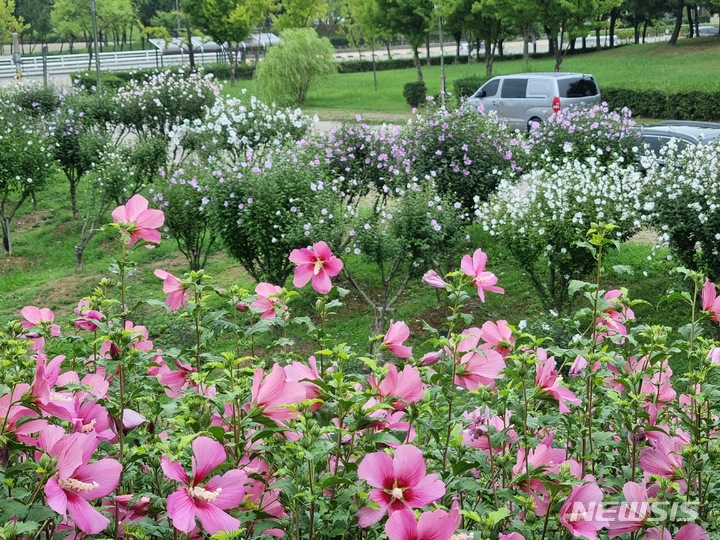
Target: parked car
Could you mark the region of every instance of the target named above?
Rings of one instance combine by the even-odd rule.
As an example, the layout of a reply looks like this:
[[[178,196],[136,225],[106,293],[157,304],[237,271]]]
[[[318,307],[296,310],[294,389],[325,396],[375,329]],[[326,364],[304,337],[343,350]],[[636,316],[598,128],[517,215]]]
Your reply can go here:
[[[702,37],[713,36],[717,35],[719,33],[719,29],[717,27],[707,26],[702,26],[698,27],[698,36]]]
[[[477,110],[481,105],[485,111],[495,111],[507,120],[510,128],[527,129],[533,124],[545,122],[554,113],[562,108],[584,104],[600,103],[600,91],[596,82],[592,75],[577,73],[521,73],[494,77],[487,82],[465,102],[464,107]]]
[[[710,122],[684,121],[680,120],[674,120],[670,121],[665,121],[653,126],[641,126],[639,129],[643,142],[650,146],[656,157],[659,157],[661,148],[674,139],[680,147],[689,145],[696,146],[705,144],[715,139],[720,138],[720,123]]]

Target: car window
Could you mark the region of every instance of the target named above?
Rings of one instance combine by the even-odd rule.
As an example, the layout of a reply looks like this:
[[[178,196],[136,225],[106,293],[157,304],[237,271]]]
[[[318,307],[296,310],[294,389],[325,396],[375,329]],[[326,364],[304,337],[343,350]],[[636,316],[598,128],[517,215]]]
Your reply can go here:
[[[591,77],[583,78],[576,78],[558,79],[558,85],[559,93],[561,98],[577,98],[595,96],[599,94],[599,91],[596,82]]]
[[[501,88],[501,98],[526,98],[526,88],[528,83],[528,79],[505,79]]]
[[[527,97],[548,97],[550,94],[550,86],[549,81],[537,80],[529,80],[527,85],[526,94]]]
[[[474,97],[478,97],[484,91],[486,97],[491,97],[496,95],[499,85],[500,79],[492,79],[482,86],[479,90]]]
[[[680,150],[692,144],[692,142],[682,139],[670,136],[648,135],[643,135],[643,142],[649,145],[651,149],[656,156],[660,156],[660,150],[674,139],[675,141],[679,150]]]

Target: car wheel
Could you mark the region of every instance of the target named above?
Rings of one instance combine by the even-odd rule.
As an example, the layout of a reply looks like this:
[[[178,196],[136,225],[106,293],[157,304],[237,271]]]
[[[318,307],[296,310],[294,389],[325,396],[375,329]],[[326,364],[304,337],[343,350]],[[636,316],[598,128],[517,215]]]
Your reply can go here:
[[[527,130],[529,133],[532,129],[533,124],[537,123],[537,124],[541,125],[543,122],[540,118],[536,117],[533,117],[528,120],[527,125]]]

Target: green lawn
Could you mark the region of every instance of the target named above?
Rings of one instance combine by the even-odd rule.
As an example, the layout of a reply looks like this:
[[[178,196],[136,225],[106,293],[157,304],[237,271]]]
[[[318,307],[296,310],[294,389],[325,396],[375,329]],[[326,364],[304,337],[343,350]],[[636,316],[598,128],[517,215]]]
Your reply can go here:
[[[561,70],[594,74],[601,88],[609,87],[652,88],[675,91],[699,89],[720,89],[720,37],[680,40],[674,48],[662,42],[639,45],[627,45],[610,50],[566,57]],[[353,118],[357,113],[366,113],[391,120],[411,113],[402,96],[403,84],[416,80],[415,69],[378,71],[378,90],[374,89],[372,72],[335,75],[327,78],[312,89],[303,108],[309,112],[316,113],[323,119]],[[521,72],[553,71],[554,59],[548,58],[531,60],[527,63],[521,60],[495,61],[493,74],[497,75]],[[447,91],[453,92],[453,81],[469,76],[485,74],[485,65],[477,64],[446,66]],[[423,66],[423,72],[429,95],[438,95],[440,90],[440,66]],[[252,81],[238,81],[237,89],[225,88],[228,93],[238,92],[241,87],[253,90]]]

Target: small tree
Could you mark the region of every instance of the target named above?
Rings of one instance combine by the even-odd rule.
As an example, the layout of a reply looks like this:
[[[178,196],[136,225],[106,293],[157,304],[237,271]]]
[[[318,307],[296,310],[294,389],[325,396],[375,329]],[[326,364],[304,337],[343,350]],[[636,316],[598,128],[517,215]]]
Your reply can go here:
[[[99,159],[107,144],[108,135],[94,123],[94,119],[89,115],[84,114],[82,103],[83,96],[79,95],[74,99],[64,101],[48,122],[48,131],[52,145],[53,156],[68,180],[72,213],[74,219],[79,219],[80,215],[77,199],[77,189],[86,172],[88,172]]]
[[[268,50],[265,61],[259,64],[255,72],[256,86],[260,95],[265,101],[291,105],[299,105],[303,104],[312,85],[322,77],[336,72],[336,63],[334,57],[334,48],[328,39],[318,37],[314,29],[304,28],[283,31],[280,35],[281,42]]]
[[[214,226],[229,254],[238,260],[252,277],[258,281],[269,281],[282,285],[295,267],[289,260],[287,255],[294,249],[301,248],[320,240],[336,245],[342,233],[338,223],[340,213],[336,211],[337,198],[332,191],[323,189],[317,173],[310,165],[298,163],[292,154],[283,153],[255,161],[264,168],[250,165],[239,171],[228,168],[219,172],[213,188],[213,205]]]
[[[190,165],[176,170],[168,177],[166,173],[162,172],[163,181],[158,181],[157,187],[151,190],[154,204],[165,213],[165,224],[170,234],[176,241],[178,248],[188,261],[191,272],[203,269],[218,236],[210,226],[209,210],[211,187],[214,182],[213,170]]]
[[[22,114],[12,104],[5,102],[3,108],[3,112],[0,118],[0,220],[2,227],[3,249],[6,254],[12,254],[12,246],[10,230],[11,222],[26,200],[42,189],[53,172],[53,162],[48,143],[43,131],[37,121]]]

